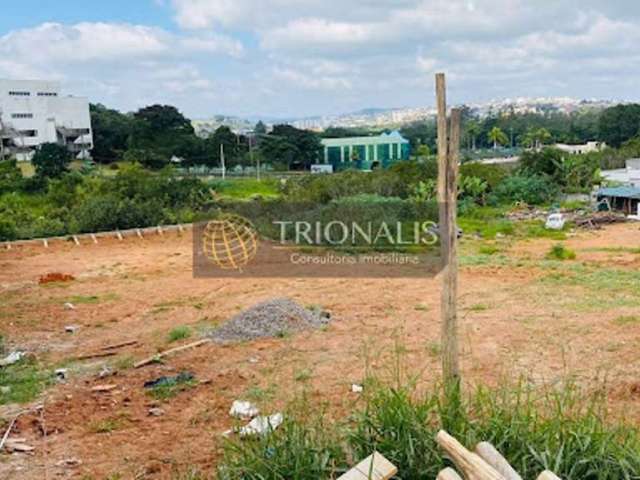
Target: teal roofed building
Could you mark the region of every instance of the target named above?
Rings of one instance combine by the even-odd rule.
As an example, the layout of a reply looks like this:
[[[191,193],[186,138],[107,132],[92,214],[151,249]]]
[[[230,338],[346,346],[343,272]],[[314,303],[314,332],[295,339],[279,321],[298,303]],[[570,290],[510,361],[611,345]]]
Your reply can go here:
[[[323,163],[332,165],[334,171],[349,169],[371,170],[377,168],[385,168],[395,162],[410,159],[410,143],[397,130],[377,136],[370,136],[322,139],[323,151]]]

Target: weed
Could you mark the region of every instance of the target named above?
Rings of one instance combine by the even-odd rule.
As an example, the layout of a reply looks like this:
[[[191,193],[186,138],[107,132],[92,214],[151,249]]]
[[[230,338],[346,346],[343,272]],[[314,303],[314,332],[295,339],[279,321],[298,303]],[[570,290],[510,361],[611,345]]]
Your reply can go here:
[[[297,372],[296,373],[294,377],[294,380],[299,382],[303,382],[307,381],[312,378],[312,374],[311,370],[307,369],[304,369]]]
[[[90,423],[89,428],[90,432],[95,433],[101,434],[106,433],[110,433],[121,428],[122,428],[123,424],[120,418],[111,417],[106,419],[98,420]]]
[[[31,401],[38,396],[43,389],[52,382],[53,376],[48,370],[44,369],[34,360],[30,358],[25,358],[14,364],[0,368],[0,386],[5,388],[0,391],[0,405],[11,403],[25,403]]]
[[[429,341],[426,348],[429,354],[434,357],[439,357],[442,351],[442,347],[439,341]]]
[[[613,322],[617,325],[623,326],[628,325],[632,325],[639,324],[640,322],[640,316],[636,316],[628,315],[626,316],[620,316],[616,318],[615,318]]]
[[[414,310],[419,311],[425,311],[429,310],[429,309],[428,305],[422,303],[414,306]]]
[[[117,294],[113,293],[110,293],[99,296],[95,295],[85,296],[87,295],[76,295],[72,296],[67,300],[68,302],[76,305],[83,304],[97,304],[102,302],[113,301],[119,298]]]
[[[500,252],[501,251],[500,247],[494,244],[485,244],[480,246],[479,250],[478,250],[480,254],[485,255],[493,255]]]
[[[576,253],[568,248],[561,244],[555,244],[547,254],[547,259],[564,261],[565,260],[574,260],[576,257]]]
[[[170,343],[188,338],[191,336],[192,332],[190,327],[186,326],[179,326],[174,328],[170,331],[166,340]]]
[[[135,359],[131,356],[125,356],[123,357],[119,357],[113,364],[116,370],[126,370],[132,368],[135,362]]]
[[[489,309],[490,308],[489,305],[480,303],[479,304],[475,304],[470,306],[468,309],[469,311],[476,312],[485,311]]]

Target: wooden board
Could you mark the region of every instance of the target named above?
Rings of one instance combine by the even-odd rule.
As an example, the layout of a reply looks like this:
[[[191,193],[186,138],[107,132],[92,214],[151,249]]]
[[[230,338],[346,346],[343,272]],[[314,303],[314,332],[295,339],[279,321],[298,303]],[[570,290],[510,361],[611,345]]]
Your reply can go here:
[[[397,472],[397,467],[387,460],[384,456],[377,452],[375,452],[371,455],[363,460],[350,470],[338,478],[338,480],[387,480],[394,476]]]

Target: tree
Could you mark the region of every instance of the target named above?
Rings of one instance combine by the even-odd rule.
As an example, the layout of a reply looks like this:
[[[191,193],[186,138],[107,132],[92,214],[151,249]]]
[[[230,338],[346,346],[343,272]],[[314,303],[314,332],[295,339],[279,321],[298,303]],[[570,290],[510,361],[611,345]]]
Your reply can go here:
[[[241,142],[240,137],[235,134],[229,127],[224,125],[217,128],[213,134],[206,140],[207,149],[209,150],[212,157],[217,165],[221,165],[221,145],[224,150],[225,164],[227,168],[241,163],[244,146]]]
[[[470,120],[466,125],[466,134],[467,138],[470,143],[471,150],[476,150],[476,140],[478,136],[481,132],[481,127],[479,123],[475,120]]]
[[[493,143],[493,149],[497,149],[499,144],[504,145],[508,143],[508,138],[506,134],[498,127],[493,127],[489,132],[487,137],[489,141]]]
[[[254,129],[254,133],[257,135],[263,135],[267,133],[267,129],[265,124],[261,121],[258,121],[255,126]]]
[[[319,157],[322,147],[319,137],[313,132],[305,130],[298,129],[290,125],[282,124],[284,125],[275,125],[273,129],[269,134],[264,136],[260,146],[262,152],[266,160],[273,163],[286,163],[289,168],[298,168],[309,169],[310,165],[318,162]]]
[[[523,144],[528,147],[538,149],[542,148],[542,145],[549,143],[552,137],[551,133],[547,129],[543,127],[537,129],[533,128],[529,128],[523,138]]]
[[[618,148],[625,142],[640,134],[640,104],[631,104],[627,105],[619,105],[605,109],[600,116],[599,125],[599,135],[600,139],[610,146]]]
[[[127,144],[132,131],[133,121],[131,116],[123,114],[116,110],[109,109],[100,104],[90,104],[90,111],[94,146],[92,151],[92,155],[95,160],[101,163],[109,163],[120,159],[127,148]]]
[[[6,161],[0,161],[0,195],[18,190],[22,187],[23,181],[23,175],[14,158]]]
[[[41,145],[32,158],[32,162],[36,171],[36,175],[42,178],[58,178],[68,171],[68,166],[71,160],[71,156],[68,150],[63,146],[53,143],[46,143]]]

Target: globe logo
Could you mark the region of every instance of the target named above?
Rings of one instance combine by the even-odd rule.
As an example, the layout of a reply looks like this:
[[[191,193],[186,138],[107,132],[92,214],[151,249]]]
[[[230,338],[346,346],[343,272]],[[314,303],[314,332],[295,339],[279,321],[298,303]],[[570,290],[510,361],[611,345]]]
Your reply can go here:
[[[203,230],[202,237],[202,250],[204,255],[213,263],[220,268],[226,270],[242,270],[255,256],[257,252],[257,232],[250,221],[240,216],[231,214],[225,214],[215,220],[209,221]]]

